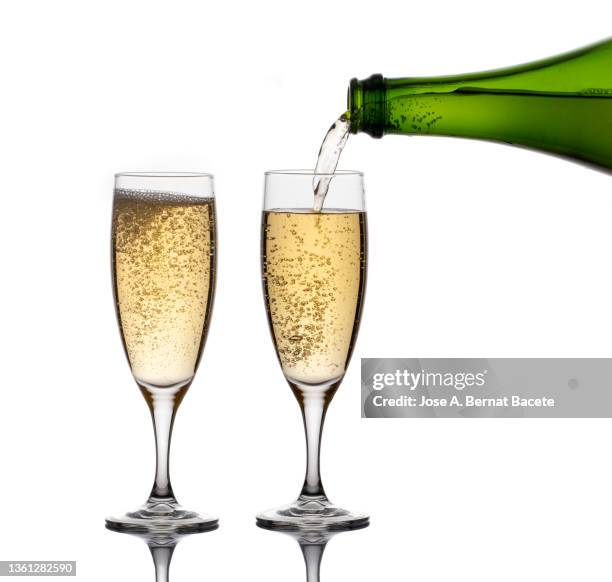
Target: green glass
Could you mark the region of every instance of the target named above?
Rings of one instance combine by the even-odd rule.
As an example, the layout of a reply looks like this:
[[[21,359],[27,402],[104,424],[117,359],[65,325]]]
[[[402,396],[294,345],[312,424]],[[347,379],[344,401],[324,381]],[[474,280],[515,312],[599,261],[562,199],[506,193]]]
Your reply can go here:
[[[600,43],[549,59],[500,70],[444,77],[388,79],[376,74],[363,81],[352,79],[347,99],[351,133],[364,132],[374,137],[392,134],[449,136],[497,141],[551,153],[586,163],[607,171],[612,170],[612,38]]]

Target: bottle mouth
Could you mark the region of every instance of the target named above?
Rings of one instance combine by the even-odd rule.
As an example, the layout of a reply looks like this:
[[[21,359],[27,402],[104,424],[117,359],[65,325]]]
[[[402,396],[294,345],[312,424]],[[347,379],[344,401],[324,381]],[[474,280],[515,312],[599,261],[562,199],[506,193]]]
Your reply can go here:
[[[350,123],[350,133],[364,132],[375,138],[383,137],[384,131],[386,84],[384,77],[380,74],[375,74],[364,80],[351,79],[348,90],[347,101]]]
[[[359,85],[359,80],[356,78],[352,78],[350,81],[347,93],[347,109],[349,116],[349,118],[352,122],[355,118],[355,114],[361,106],[362,96]],[[351,132],[354,133],[353,128],[353,123],[351,123]]]

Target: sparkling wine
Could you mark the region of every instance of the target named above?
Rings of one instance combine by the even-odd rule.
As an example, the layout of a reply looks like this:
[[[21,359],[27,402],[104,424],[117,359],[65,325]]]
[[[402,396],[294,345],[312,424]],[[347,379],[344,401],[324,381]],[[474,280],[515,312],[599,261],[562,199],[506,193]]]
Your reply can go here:
[[[348,114],[344,113],[334,122],[326,134],[320,148],[315,169],[315,175],[313,179],[313,185],[314,199],[313,210],[318,212],[322,210],[331,180],[338,164],[339,159],[347,141],[350,129],[350,125]]]
[[[280,209],[263,213],[263,279],[267,312],[277,353],[285,375],[290,380],[309,385],[328,383],[344,376],[358,330],[365,287],[366,216],[364,212],[327,209],[321,212]]]
[[[214,276],[215,212],[213,199],[201,198],[156,191],[116,190],[112,224],[112,256],[114,287],[117,313],[124,344],[133,374],[138,382],[157,387],[175,386],[188,381],[194,376],[208,327],[214,291]]]

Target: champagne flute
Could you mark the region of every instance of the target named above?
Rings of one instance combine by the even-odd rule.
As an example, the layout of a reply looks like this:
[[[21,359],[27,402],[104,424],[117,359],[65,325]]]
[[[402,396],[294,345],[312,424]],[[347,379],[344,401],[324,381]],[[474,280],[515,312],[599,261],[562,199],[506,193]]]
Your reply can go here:
[[[192,382],[200,360],[210,321],[215,285],[216,224],[212,175],[197,173],[135,173],[116,173],[112,222],[112,263],[113,289],[117,316],[124,347],[133,376],[151,411],[156,441],[156,474],[151,494],[143,506],[122,516],[107,518],[106,523],[111,529],[129,531],[167,531],[185,533],[217,528],[218,520],[181,508],[174,495],[169,476],[169,451],[172,429],[176,411]]]
[[[324,418],[329,404],[344,377],[357,335],[364,297],[366,274],[366,217],[364,203],[363,175],[359,172],[339,171],[333,174],[322,174],[311,171],[277,171],[266,173],[262,227],[262,272],[265,303],[273,341],[283,373],[301,408],[306,435],[307,461],[305,481],[300,495],[294,503],[259,514],[256,523],[267,528],[293,528],[297,527],[339,529],[362,527],[369,522],[368,516],[348,511],[332,504],[325,494],[320,475],[320,442]],[[324,207],[319,211],[314,210],[313,179],[330,181]]]

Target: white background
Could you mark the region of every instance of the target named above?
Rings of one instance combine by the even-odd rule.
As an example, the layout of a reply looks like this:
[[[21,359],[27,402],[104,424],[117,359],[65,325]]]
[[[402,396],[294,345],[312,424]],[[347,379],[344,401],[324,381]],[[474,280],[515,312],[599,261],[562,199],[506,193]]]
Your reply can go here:
[[[147,497],[153,474],[153,441],[147,407],[132,380],[122,352],[112,305],[109,264],[109,232],[113,173],[122,170],[200,170],[215,173],[219,231],[219,278],[210,334],[198,376],[179,413],[173,443],[173,487],[184,505],[220,515],[220,530],[183,541],[175,555],[172,580],[301,580],[304,574],[298,548],[291,539],[254,528],[255,512],[293,499],[301,484],[305,450],[298,408],[280,373],[268,333],[259,281],[259,217],[264,169],[311,166],[324,131],[343,110],[348,79],[379,72],[391,77],[465,72],[516,64],[576,48],[609,35],[612,10],[607,2],[432,0],[421,2],[309,0],[305,2],[5,0],[0,7],[1,280],[0,559],[77,559],[80,580],[152,580],[151,562],[141,541],[104,530],[104,515],[135,507]],[[359,408],[359,357],[412,357],[611,356],[612,187],[609,176],[547,156],[493,144],[435,138],[388,137],[378,141],[361,134],[350,139],[340,167],[365,171],[370,227],[369,284],[362,327],[351,368],[330,409],[323,446],[325,485],[333,501],[372,513],[372,527],[333,539],[323,562],[323,579],[453,581],[609,580],[612,509],[612,420],[361,420]]]

